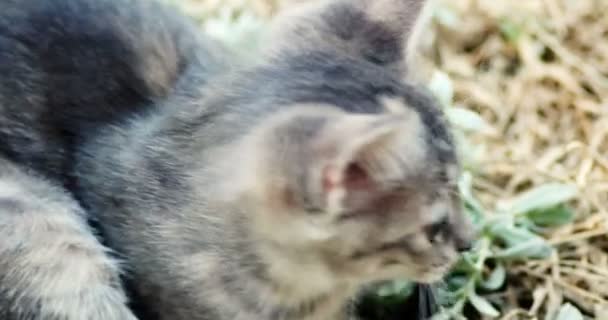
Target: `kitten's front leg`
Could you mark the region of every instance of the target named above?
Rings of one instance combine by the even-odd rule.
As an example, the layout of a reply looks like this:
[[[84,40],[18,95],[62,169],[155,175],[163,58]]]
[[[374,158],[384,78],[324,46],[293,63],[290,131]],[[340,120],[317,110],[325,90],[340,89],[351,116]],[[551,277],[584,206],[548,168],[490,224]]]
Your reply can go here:
[[[126,297],[120,286],[117,263],[108,256],[105,249],[97,240],[87,225],[81,207],[60,188],[52,185],[46,181],[27,174],[15,165],[0,159],[0,319],[7,320],[136,320],[126,305]]]

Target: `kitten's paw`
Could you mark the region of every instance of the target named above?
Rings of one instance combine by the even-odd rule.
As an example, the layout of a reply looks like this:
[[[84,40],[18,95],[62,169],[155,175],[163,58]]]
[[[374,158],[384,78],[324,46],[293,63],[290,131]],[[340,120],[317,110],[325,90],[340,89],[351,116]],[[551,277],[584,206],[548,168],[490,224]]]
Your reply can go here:
[[[4,222],[0,219],[0,284],[0,319],[23,320],[137,320],[127,306],[127,298],[121,286],[119,263],[107,255],[107,251],[86,228],[77,215],[69,215],[59,210],[42,214],[35,212],[27,212],[28,203],[13,201],[15,207],[21,208],[24,213],[18,215],[8,211],[0,205],[0,217],[5,216]]]
[[[111,288],[93,289],[75,296],[67,296],[56,299],[50,299],[44,302],[41,312],[40,320],[102,320],[138,320],[128,307],[125,300],[124,294],[119,290],[115,290]]]

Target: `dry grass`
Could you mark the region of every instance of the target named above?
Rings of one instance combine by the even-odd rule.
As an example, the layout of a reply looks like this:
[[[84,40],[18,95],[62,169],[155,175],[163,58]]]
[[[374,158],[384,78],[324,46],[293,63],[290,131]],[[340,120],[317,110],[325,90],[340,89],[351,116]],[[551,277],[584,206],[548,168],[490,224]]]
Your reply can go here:
[[[526,263],[510,270],[512,275],[520,277],[517,286],[508,290],[514,308],[519,307],[517,298],[523,290],[533,292],[534,304],[526,309],[535,314],[541,309],[552,315],[564,299],[571,300],[588,313],[607,320],[608,290],[608,17],[608,0],[544,0],[522,1],[471,0],[466,1],[444,1],[443,5],[456,15],[452,25],[436,23],[435,36],[431,44],[425,48],[437,67],[448,73],[454,81],[458,103],[478,111],[497,131],[498,135],[472,137],[476,142],[487,146],[482,158],[476,183],[481,199],[489,206],[495,202],[546,182],[558,181],[574,183],[582,190],[575,204],[578,217],[576,222],[546,235],[560,250],[548,261]]]
[[[501,202],[535,186],[554,181],[573,183],[582,191],[573,205],[578,215],[577,221],[545,235],[558,249],[550,259],[510,265],[508,288],[501,294],[508,303],[503,309],[505,319],[552,318],[564,300],[571,301],[587,314],[598,319],[608,319],[608,14],[608,0],[440,0],[440,13],[420,47],[430,64],[448,74],[454,83],[456,103],[479,113],[493,127],[493,134],[472,134],[468,137],[477,145],[484,145],[485,149],[476,168],[475,188],[479,197],[487,207],[501,206]],[[261,17],[269,17],[280,7],[279,0],[181,0],[191,15],[206,16],[228,2],[236,6],[250,9]]]

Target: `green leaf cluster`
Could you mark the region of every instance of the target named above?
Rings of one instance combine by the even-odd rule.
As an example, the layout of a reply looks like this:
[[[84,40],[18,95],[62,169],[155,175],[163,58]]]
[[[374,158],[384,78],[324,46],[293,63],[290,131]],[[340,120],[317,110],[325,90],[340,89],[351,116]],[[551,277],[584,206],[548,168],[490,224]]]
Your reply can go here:
[[[508,280],[508,268],[514,262],[533,259],[547,259],[555,249],[542,235],[547,229],[561,226],[572,222],[575,217],[573,210],[566,204],[578,195],[577,186],[555,183],[538,186],[501,205],[491,209],[484,207],[475,196],[474,179],[475,157],[468,157],[462,152],[470,152],[475,149],[469,145],[464,132],[480,134],[491,134],[494,130],[481,117],[473,111],[452,105],[454,91],[447,75],[437,72],[431,81],[430,89],[441,102],[459,140],[461,157],[465,159],[465,170],[459,182],[459,187],[465,210],[472,219],[478,231],[479,237],[473,249],[464,255],[460,262],[446,280],[446,284],[440,292],[444,297],[439,300],[444,302],[444,311],[435,318],[440,319],[465,319],[465,306],[469,305],[480,314],[490,318],[501,316],[500,301],[492,301],[484,297],[490,293],[502,290]],[[568,306],[562,312],[565,318],[578,311],[574,307]]]

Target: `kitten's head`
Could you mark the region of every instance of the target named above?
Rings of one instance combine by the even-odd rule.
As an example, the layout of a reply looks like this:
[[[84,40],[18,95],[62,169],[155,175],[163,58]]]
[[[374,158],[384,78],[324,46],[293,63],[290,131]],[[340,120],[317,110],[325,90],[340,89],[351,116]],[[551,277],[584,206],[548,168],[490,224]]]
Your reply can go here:
[[[391,90],[393,96],[377,96],[377,106],[357,106],[353,110],[385,110],[379,113],[350,113],[331,105],[311,105],[281,106],[280,112],[267,119],[244,139],[238,148],[239,166],[233,170],[236,177],[230,180],[232,193],[250,217],[252,230],[277,258],[285,257],[291,264],[307,266],[301,270],[327,271],[338,277],[358,283],[404,277],[420,282],[433,282],[442,277],[455,261],[459,252],[469,246],[471,227],[462,210],[456,186],[459,170],[452,139],[436,102],[415,86],[404,83],[402,88]],[[330,0],[321,2],[286,17],[277,29],[282,37],[275,38],[279,54],[320,50],[333,54],[353,57],[364,66],[371,63],[382,68],[369,67],[369,73],[351,74],[352,79],[340,79],[339,74],[346,78],[350,67],[332,69],[317,78],[305,73],[290,77],[294,82],[287,88],[297,94],[312,89],[312,96],[320,90],[329,90],[323,96],[341,93],[346,104],[356,106],[362,93],[348,95],[349,90],[376,90],[382,86],[370,84],[378,73],[391,73],[395,66],[407,65],[407,48],[415,32],[415,23],[425,0]],[[332,75],[338,83],[310,88],[309,82],[328,81]],[[312,68],[326,68],[321,62]]]
[[[305,105],[289,107],[272,117],[244,140],[238,152],[247,157],[247,164],[239,167],[235,194],[239,195],[238,201],[249,210],[253,232],[275,251],[319,266],[349,280],[363,282],[404,277],[420,282],[438,281],[456,260],[459,252],[470,245],[470,228],[462,210],[456,186],[459,171],[452,140],[439,111],[430,98],[418,101],[432,104],[413,107],[400,98],[382,97],[378,101],[386,111],[379,114],[353,114],[328,105]]]

